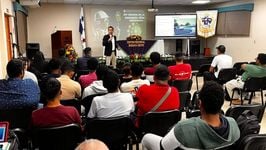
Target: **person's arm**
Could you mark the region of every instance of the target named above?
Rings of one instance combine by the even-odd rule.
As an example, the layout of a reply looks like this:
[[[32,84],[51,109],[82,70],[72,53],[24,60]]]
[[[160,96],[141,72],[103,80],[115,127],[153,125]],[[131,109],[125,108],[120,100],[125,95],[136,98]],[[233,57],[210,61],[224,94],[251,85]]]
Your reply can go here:
[[[246,68],[247,64],[242,64],[241,67],[242,70],[246,70]]]
[[[105,35],[103,38],[102,46],[103,45],[104,46],[108,46],[109,42],[111,42],[109,35]]]
[[[169,132],[161,139],[160,143],[161,147],[165,150],[172,150],[177,148],[181,146],[181,144],[176,138],[174,132],[174,128],[176,127],[174,127],[169,131],[171,132]]]
[[[215,67],[210,66],[209,71],[210,72],[214,73],[214,69]]]
[[[93,118],[97,117],[97,105],[95,101],[95,97],[92,101],[91,108],[90,106],[89,112],[87,116],[89,118]]]
[[[74,97],[79,98],[81,97],[81,85],[78,83],[77,82],[76,89],[76,96]]]
[[[209,73],[210,72],[214,73],[215,71],[215,67],[216,67],[218,62],[217,61],[217,57],[214,57],[214,58],[209,69]]]

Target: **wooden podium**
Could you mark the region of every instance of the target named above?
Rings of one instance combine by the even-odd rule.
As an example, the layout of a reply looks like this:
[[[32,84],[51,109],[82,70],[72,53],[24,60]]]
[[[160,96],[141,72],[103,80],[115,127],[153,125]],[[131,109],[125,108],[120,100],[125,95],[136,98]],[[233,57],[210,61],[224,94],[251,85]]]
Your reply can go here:
[[[56,32],[51,35],[52,51],[52,58],[57,58],[59,57],[58,52],[58,50],[61,48],[65,48],[63,47],[67,44],[72,44],[72,31],[58,31]]]

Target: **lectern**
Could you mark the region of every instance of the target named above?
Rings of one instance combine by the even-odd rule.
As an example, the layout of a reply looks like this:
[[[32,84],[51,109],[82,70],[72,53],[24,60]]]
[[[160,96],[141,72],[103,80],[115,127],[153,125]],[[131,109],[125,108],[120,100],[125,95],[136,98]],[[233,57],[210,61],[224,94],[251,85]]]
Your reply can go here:
[[[51,36],[52,52],[52,58],[58,58],[59,54],[58,56],[58,50],[61,48],[65,48],[63,47],[67,44],[72,44],[72,31],[58,31],[54,33]]]

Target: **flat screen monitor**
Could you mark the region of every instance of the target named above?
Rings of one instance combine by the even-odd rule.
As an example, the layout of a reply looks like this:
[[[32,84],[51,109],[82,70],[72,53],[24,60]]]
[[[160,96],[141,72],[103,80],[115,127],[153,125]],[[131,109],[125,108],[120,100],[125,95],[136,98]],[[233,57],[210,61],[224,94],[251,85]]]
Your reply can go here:
[[[166,37],[181,38],[192,37],[196,37],[197,32],[196,31],[196,22],[197,18],[196,14],[157,14],[159,15],[155,15],[155,37]]]

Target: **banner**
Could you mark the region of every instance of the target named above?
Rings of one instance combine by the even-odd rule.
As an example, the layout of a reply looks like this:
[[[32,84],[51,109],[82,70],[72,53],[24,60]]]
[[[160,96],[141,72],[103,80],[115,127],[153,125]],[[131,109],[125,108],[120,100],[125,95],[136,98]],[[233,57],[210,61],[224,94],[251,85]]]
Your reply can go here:
[[[197,32],[198,36],[200,36],[206,38],[210,37],[215,35],[216,31],[217,18],[218,12],[217,10],[210,10],[206,11],[197,11]]]

